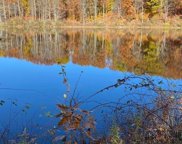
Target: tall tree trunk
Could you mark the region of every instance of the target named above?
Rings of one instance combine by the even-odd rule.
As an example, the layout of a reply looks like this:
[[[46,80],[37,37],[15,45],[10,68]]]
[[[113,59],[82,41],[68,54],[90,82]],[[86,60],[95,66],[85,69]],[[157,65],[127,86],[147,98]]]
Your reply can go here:
[[[105,16],[105,8],[104,1],[102,7],[102,13],[104,19]]]
[[[57,19],[57,10],[56,3],[57,5],[57,0],[54,0],[53,3],[53,9],[54,17],[54,21],[58,20]]]
[[[3,8],[4,16],[5,22],[7,18],[6,13],[6,9],[5,0],[3,0]]]
[[[82,5],[82,17],[81,15],[82,19],[82,24],[85,24],[86,12],[86,1],[84,0],[81,1]]]
[[[143,0],[142,1],[142,24],[144,21],[144,4]]]
[[[165,4],[164,8],[165,14],[165,23],[167,21],[168,17],[169,5],[169,1],[167,0],[165,0]]]
[[[34,0],[33,4],[34,6],[33,5],[34,9],[33,12],[34,10],[34,17],[37,18],[37,14],[36,5],[36,1]]]
[[[94,23],[96,23],[97,13],[97,6],[98,0],[94,0]]]
[[[8,2],[8,17],[10,20],[11,15],[10,4]]]

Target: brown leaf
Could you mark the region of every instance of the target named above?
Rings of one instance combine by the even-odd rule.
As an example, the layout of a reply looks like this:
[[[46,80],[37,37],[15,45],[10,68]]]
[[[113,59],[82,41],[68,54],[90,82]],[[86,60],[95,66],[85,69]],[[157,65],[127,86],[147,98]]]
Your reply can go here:
[[[64,105],[58,104],[57,103],[58,108],[59,108],[63,111],[65,111],[69,109],[70,108]]]
[[[91,136],[91,130],[89,128],[87,131],[87,135],[90,136]]]
[[[77,115],[75,116],[74,116],[71,122],[70,128],[73,129],[78,129],[80,127],[81,119],[82,121],[82,116],[81,115]]]
[[[85,110],[82,110],[82,112],[86,114],[90,114],[90,112]]]
[[[82,120],[82,115],[75,115],[74,118],[75,120],[80,121]]]
[[[69,116],[65,116],[65,118],[64,116],[58,124],[60,126],[61,126],[70,121],[71,117]]]

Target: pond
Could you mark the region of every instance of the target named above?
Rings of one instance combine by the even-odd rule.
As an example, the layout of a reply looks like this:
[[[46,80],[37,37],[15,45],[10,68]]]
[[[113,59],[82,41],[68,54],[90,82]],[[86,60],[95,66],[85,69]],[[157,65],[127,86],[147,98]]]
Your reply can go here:
[[[78,143],[94,141],[96,143],[110,139],[112,144],[114,138],[118,141],[124,140],[126,142],[130,143],[130,138],[124,135],[130,133],[135,142],[132,131],[129,127],[137,124],[132,122],[138,120],[138,116],[144,114],[146,119],[150,117],[150,121],[145,121],[147,124],[152,123],[154,128],[154,123],[151,119],[156,119],[155,124],[165,125],[169,128],[179,126],[181,123],[182,61],[182,31],[140,30],[122,30],[112,29],[108,30],[98,29],[93,30],[87,29],[62,29],[51,31],[33,31],[29,32],[5,31],[0,31],[0,116],[0,143],[18,143],[26,141],[28,143],[42,143],[73,142]],[[155,113],[161,116],[160,120],[149,115]],[[146,135],[142,133],[139,139],[146,139]],[[157,139],[159,142],[167,140],[166,134],[164,139]],[[121,127],[124,123],[125,128]]]

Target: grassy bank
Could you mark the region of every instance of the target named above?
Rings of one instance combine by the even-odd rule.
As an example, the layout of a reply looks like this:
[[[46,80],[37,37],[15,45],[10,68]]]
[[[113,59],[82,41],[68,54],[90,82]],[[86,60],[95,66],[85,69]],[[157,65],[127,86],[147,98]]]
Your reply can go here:
[[[129,22],[127,21],[118,20],[111,22],[107,23],[107,21],[101,20],[102,21],[93,22],[93,21],[83,24],[79,22],[75,21],[63,21],[39,20],[28,19],[28,20],[23,19],[19,18],[15,18],[8,21],[1,23],[0,22],[0,27],[1,29],[6,28],[25,29],[39,29],[66,28],[101,28],[105,29],[110,28],[127,28],[134,29],[138,28],[149,29],[173,29],[182,29],[182,21],[181,19],[175,20],[175,21],[171,19],[167,22],[157,21],[147,21],[142,23],[142,22],[135,20]]]

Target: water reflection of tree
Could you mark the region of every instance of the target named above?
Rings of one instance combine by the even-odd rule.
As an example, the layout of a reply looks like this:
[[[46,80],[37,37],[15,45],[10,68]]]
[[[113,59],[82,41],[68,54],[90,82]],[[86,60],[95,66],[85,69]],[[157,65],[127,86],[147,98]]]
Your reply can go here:
[[[158,54],[159,45],[160,43],[153,39],[149,36],[148,35],[147,39],[142,42],[141,50],[142,59],[136,66],[136,68],[143,71],[142,73],[148,72],[151,73],[159,74],[163,73],[164,68],[161,66],[163,66],[162,63],[159,58],[159,52]],[[138,72],[141,73],[141,72],[142,71]]]
[[[151,74],[155,74],[173,77],[177,78],[181,77],[181,60],[180,58],[182,53],[181,50],[181,36],[170,36],[166,33],[153,34],[141,32],[131,33],[133,32],[124,32],[118,33],[99,31],[95,31],[81,30],[79,31],[66,31],[51,33],[31,33],[15,35],[13,34],[4,33],[4,40],[0,41],[1,45],[0,54],[2,56],[8,56],[27,59],[28,60],[37,63],[51,64],[55,63],[59,63],[63,64],[68,63],[70,59],[75,63],[82,65],[91,65],[102,68],[107,66],[114,70],[125,71],[132,71],[136,73],[141,74],[146,72]]]

